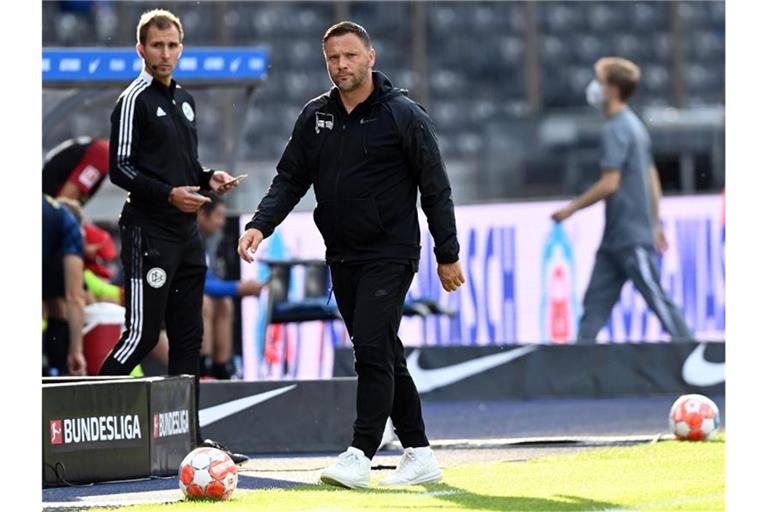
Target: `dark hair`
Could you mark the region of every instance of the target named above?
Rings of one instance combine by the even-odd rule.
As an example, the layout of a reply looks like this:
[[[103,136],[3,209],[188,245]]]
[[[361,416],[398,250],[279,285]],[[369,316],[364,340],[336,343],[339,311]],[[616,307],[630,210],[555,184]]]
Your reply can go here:
[[[340,36],[350,33],[355,34],[363,43],[366,49],[371,49],[371,40],[365,28],[360,25],[350,21],[342,21],[328,28],[323,37],[323,46],[329,38]]]
[[[146,38],[149,26],[154,26],[161,30],[165,30],[174,25],[177,29],[179,33],[179,41],[183,41],[184,31],[180,19],[168,10],[160,9],[154,9],[143,13],[137,26],[137,41],[143,45],[146,44]]]
[[[206,216],[210,216],[214,209],[220,204],[225,204],[221,197],[214,193],[209,191],[200,191],[199,194],[211,199],[211,201],[203,204],[201,207],[202,210]]]

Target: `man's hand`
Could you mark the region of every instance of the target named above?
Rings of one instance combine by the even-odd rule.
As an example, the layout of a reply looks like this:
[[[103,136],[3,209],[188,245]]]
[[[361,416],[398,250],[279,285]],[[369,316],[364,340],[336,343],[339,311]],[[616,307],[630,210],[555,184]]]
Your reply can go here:
[[[254,260],[252,255],[256,252],[257,248],[264,238],[262,232],[254,228],[246,230],[240,238],[238,244],[238,256],[248,263],[252,263]]]
[[[224,171],[215,171],[210,178],[209,183],[211,190],[219,196],[240,185],[240,180],[236,180],[233,176]]]
[[[656,249],[660,254],[664,254],[668,248],[668,243],[665,234],[661,225],[658,223],[654,230],[654,245]]]
[[[85,244],[83,249],[84,255],[84,259],[87,261],[96,261],[98,254],[104,244],[104,241],[92,244]]]
[[[199,186],[181,186],[172,188],[169,197],[169,202],[174,206],[183,212],[188,213],[195,213],[202,205],[211,201],[209,198],[196,193],[200,188]]]
[[[81,350],[80,352],[71,352],[68,354],[67,361],[68,368],[70,375],[77,376],[85,376],[87,367],[85,358]]]
[[[465,281],[459,261],[447,264],[437,264],[437,272],[444,290],[450,292],[457,290]]]
[[[551,217],[554,222],[560,223],[568,218],[574,213],[572,209],[569,205],[553,213]]]
[[[260,293],[264,285],[265,284],[255,280],[248,280],[244,281],[240,281],[237,286],[238,294],[240,296],[258,296]]]

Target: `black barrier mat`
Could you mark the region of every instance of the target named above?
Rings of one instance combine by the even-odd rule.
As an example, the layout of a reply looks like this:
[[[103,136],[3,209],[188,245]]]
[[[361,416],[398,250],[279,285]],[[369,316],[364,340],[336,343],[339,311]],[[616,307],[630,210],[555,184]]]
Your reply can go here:
[[[356,379],[331,379],[312,381],[210,382],[201,382],[200,397],[200,419],[203,435],[223,443],[233,450],[248,453],[304,452],[321,451],[344,451],[351,440],[355,411]]]
[[[61,480],[76,483],[145,476],[149,474],[149,441],[147,429],[148,403],[147,382],[122,380],[117,382],[84,382],[43,386],[43,480],[45,485],[56,485]]]
[[[634,343],[587,345],[520,345],[423,347],[406,349],[408,367],[418,390],[424,400],[491,400],[576,397],[595,398],[670,393],[701,393],[723,394],[725,389],[724,365],[726,345],[722,342],[702,343]],[[352,350],[346,347],[335,350],[334,376],[339,377],[355,375]]]
[[[164,475],[175,473],[182,458],[192,449],[196,435],[193,415],[194,409],[194,380],[190,375],[165,378],[44,378],[43,391],[43,486],[89,483],[99,481],[145,478],[151,474]]]

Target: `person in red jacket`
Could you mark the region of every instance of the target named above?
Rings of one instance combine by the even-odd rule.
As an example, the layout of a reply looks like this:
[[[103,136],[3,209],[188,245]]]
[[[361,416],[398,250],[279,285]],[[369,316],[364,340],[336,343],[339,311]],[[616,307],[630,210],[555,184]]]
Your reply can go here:
[[[89,137],[77,137],[63,142],[48,152],[44,159],[43,176],[43,193],[55,198],[64,197],[75,200],[84,206],[100,187],[109,170],[109,142],[104,139],[93,139]]]

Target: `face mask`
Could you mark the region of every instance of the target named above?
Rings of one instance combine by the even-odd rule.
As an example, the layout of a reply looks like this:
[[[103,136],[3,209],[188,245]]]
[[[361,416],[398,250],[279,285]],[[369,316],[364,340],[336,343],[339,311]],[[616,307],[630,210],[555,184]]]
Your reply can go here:
[[[596,108],[601,109],[605,101],[605,93],[603,88],[601,84],[594,78],[588,85],[585,90],[587,103]]]

